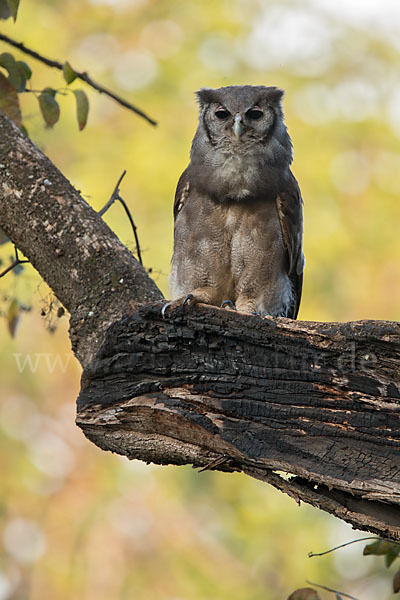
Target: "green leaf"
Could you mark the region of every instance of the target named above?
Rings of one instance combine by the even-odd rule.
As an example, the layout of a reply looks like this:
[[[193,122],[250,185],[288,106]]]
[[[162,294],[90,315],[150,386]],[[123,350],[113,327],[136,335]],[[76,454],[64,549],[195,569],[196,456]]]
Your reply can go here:
[[[27,64],[23,61],[15,61],[14,56],[9,53],[2,53],[0,56],[0,66],[4,67],[7,71],[9,75],[8,78],[18,93],[25,90],[26,80],[30,78],[32,74],[31,70]]]
[[[393,580],[393,589],[394,593],[398,593],[400,590],[400,568],[395,574]]]
[[[22,92],[25,88],[26,80],[24,76],[16,66],[11,70],[10,70],[8,78],[11,83],[17,92]]]
[[[17,92],[11,82],[0,71],[0,109],[3,110],[6,115],[15,122],[15,123],[19,128],[21,125],[21,114]]]
[[[287,600],[320,600],[320,596],[318,594],[314,589],[310,588],[303,588],[295,590],[290,596],[289,596]]]
[[[75,96],[76,100],[77,110],[77,117],[79,128],[81,131],[85,126],[87,122],[88,115],[89,109],[89,103],[88,98],[86,94],[83,90],[74,90],[73,92]]]
[[[8,327],[11,337],[14,337],[20,316],[20,307],[18,301],[15,299],[13,299],[8,309],[7,314],[7,321]]]
[[[45,88],[41,93],[38,99],[40,108],[42,115],[47,127],[49,128],[53,127],[58,120],[60,115],[60,109],[58,104],[54,97],[56,92],[50,88]]]
[[[15,60],[14,56],[10,53],[6,52],[0,54],[0,66],[4,67],[9,73],[9,70],[13,68],[15,64]]]
[[[13,269],[12,273],[16,276],[20,275],[23,271],[24,269],[24,265],[22,264],[17,264]]]
[[[8,2],[8,0],[0,0],[0,19],[8,19],[11,15],[11,11]]]
[[[21,130],[23,134],[27,137],[29,137],[29,134],[27,129],[25,125],[23,123],[21,126]]]
[[[8,0],[9,9],[12,17],[13,17],[15,23],[16,20],[19,6],[19,4],[20,0]]]
[[[25,61],[16,61],[16,65],[17,65],[19,70],[23,73],[26,80],[30,79],[32,75],[32,71],[29,66]]]
[[[398,556],[399,555],[400,547],[398,547],[398,550],[391,548],[385,555],[385,564],[387,568],[389,568],[393,562]]]
[[[42,93],[44,93],[48,94],[54,98],[56,97],[57,91],[54,89],[50,87],[47,87],[42,90]]]
[[[3,245],[9,242],[10,241],[9,239],[3,230],[0,227],[0,245]]]
[[[384,555],[392,549],[392,544],[383,540],[378,540],[372,543],[365,546],[363,551],[363,555]]]
[[[67,60],[63,65],[63,75],[65,80],[68,85],[74,81],[77,78],[78,74],[71,66]]]

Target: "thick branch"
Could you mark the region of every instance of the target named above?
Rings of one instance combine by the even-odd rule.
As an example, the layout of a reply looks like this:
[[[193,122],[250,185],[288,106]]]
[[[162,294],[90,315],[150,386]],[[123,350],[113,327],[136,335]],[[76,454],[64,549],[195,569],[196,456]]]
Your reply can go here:
[[[184,320],[162,320],[159,306],[141,308],[140,313],[124,319],[109,330],[106,343],[96,360],[84,371],[77,422],[87,436],[99,446],[131,457],[163,464],[219,465],[222,470],[239,470],[268,482],[291,495],[328,511],[360,528],[400,540],[400,324],[383,322],[325,323],[296,322],[284,319],[266,319],[203,306],[188,308]],[[282,478],[276,471],[290,473],[291,479]]]
[[[71,336],[74,350],[84,365],[93,356],[101,341],[101,335],[112,321],[131,310],[130,301],[143,303],[162,298],[161,292],[125,246],[119,240],[102,219],[81,197],[68,181],[43,153],[0,111],[0,226],[11,240],[31,262],[71,314]]]
[[[79,72],[75,71],[77,77],[75,78],[82,80],[95,90],[108,96],[122,106],[130,110],[146,120],[153,125],[157,125],[157,122],[150,117],[140,109],[125,100],[96,82],[91,78],[87,72]],[[35,51],[5,35],[0,32],[0,40],[5,42],[48,66],[62,71],[64,64],[56,60],[47,58]]]
[[[143,460],[166,464],[190,464],[229,471],[240,470],[352,523],[356,527],[400,540],[400,324],[383,322],[337,323],[308,323],[238,314],[228,310],[202,306],[189,307],[183,320],[167,311],[167,321],[160,317],[161,304],[144,306],[117,322],[118,317],[131,311],[131,300],[142,303],[161,300],[162,295],[137,261],[48,159],[5,117],[0,114],[0,226],[43,276],[63,304],[70,310],[73,346],[85,368],[76,420],[86,435],[100,447]],[[105,336],[105,329],[115,321]]]

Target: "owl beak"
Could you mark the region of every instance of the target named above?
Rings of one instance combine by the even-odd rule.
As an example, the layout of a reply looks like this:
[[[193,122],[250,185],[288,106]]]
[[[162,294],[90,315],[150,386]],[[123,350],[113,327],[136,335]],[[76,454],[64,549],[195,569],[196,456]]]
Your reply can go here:
[[[239,140],[241,135],[243,131],[242,116],[238,113],[237,112],[234,119],[233,132],[237,140]]]

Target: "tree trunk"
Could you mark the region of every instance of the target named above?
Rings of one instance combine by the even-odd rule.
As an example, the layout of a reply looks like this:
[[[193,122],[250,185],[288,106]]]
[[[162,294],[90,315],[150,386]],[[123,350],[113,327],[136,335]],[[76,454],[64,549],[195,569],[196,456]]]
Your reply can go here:
[[[166,320],[160,316],[162,294],[130,253],[45,156],[4,117],[0,115],[0,175],[1,189],[0,224],[12,241],[24,252],[71,314],[71,337],[74,350],[84,367],[77,422],[89,439],[104,449],[158,464],[188,464],[227,471],[241,471],[270,483],[295,498],[313,504],[361,528],[400,541],[400,324],[387,322],[317,323],[258,317],[206,306],[185,307],[184,313],[166,311]]]

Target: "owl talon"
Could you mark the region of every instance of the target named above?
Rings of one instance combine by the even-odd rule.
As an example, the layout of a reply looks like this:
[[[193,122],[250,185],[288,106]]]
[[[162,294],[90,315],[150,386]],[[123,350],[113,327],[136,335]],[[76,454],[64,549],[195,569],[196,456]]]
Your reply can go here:
[[[193,294],[190,293],[186,295],[181,305],[182,310],[186,303],[191,303],[191,302],[194,298]]]
[[[183,309],[185,305],[191,303],[194,299],[193,294],[187,294],[181,303],[177,304],[177,301],[169,301],[165,303],[161,310],[161,315],[163,319],[167,319],[166,313],[167,309],[171,307],[177,310],[177,317],[182,318],[184,313]]]
[[[169,301],[165,303],[161,309],[161,315],[163,319],[165,319],[167,318],[165,314],[166,310],[171,306],[172,302],[170,301]]]
[[[222,308],[228,307],[233,310],[237,310],[235,305],[234,304],[231,300],[227,299],[222,302],[220,306]]]

